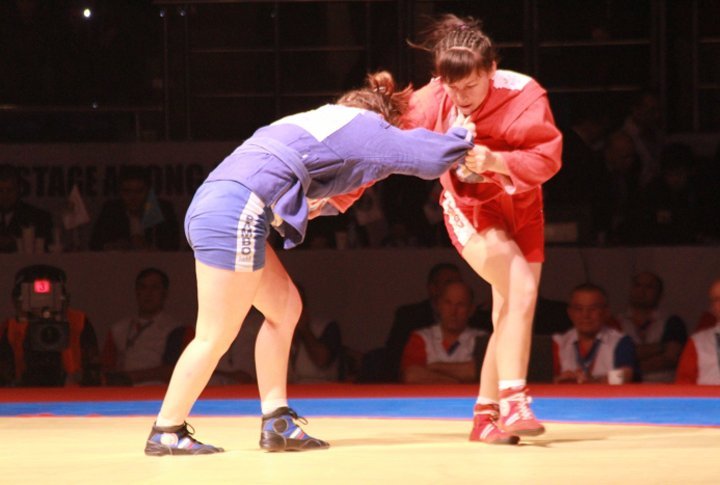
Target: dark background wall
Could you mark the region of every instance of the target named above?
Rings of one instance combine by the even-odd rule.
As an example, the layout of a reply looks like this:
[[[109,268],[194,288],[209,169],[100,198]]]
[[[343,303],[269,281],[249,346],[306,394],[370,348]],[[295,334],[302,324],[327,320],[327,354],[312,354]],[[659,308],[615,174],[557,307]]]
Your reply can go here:
[[[402,82],[425,83],[431,74],[426,54],[408,47],[406,39],[417,40],[426,16],[446,12],[479,17],[500,48],[502,67],[531,74],[547,87],[559,125],[566,123],[580,110],[601,110],[611,122],[621,120],[637,91],[650,90],[660,99],[663,123],[668,133],[718,131],[720,124],[720,0],[521,0],[411,1],[393,0],[295,1],[55,0],[8,0],[0,4],[0,142],[176,140],[241,140],[257,127],[287,113],[306,109],[335,98],[341,91],[360,85],[367,70],[390,69]]]

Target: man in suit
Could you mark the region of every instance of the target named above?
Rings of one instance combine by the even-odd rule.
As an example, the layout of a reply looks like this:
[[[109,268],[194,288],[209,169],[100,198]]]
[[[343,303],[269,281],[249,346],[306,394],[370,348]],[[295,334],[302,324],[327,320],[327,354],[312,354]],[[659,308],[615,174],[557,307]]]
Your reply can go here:
[[[31,227],[34,229],[34,236],[36,240],[42,238],[46,245],[51,242],[53,225],[50,213],[27,203],[21,200],[20,185],[20,175],[16,167],[4,163],[0,168],[0,252],[18,252],[17,240],[22,237],[23,229]]]
[[[173,206],[168,201],[156,199],[151,191],[150,182],[144,169],[136,166],[126,166],[120,171],[119,198],[109,200],[104,204],[93,229],[90,244],[90,250],[153,250],[170,251],[177,250],[179,246],[179,226]]]

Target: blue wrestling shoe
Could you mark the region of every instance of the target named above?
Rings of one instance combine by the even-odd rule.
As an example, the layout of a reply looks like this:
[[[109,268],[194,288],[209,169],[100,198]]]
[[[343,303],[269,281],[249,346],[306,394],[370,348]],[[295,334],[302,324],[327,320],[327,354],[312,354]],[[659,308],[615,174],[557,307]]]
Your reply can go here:
[[[145,447],[145,454],[151,456],[178,455],[190,455],[211,454],[225,451],[225,449],[202,443],[192,437],[195,431],[186,421],[182,425],[170,427],[161,427],[153,426]]]
[[[260,447],[267,451],[300,451],[320,449],[325,449],[329,447],[329,443],[319,439],[314,438],[306,434],[295,422],[296,420],[302,424],[307,424],[307,420],[299,416],[295,411],[288,407],[280,407],[273,412],[262,417],[262,427],[260,443]]]

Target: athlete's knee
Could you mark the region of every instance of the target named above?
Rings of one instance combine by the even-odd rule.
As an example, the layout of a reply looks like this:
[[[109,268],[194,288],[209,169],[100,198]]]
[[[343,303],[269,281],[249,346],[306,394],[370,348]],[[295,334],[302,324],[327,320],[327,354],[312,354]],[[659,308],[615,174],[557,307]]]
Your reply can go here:
[[[521,281],[517,281],[513,283],[511,291],[516,303],[519,307],[528,309],[529,310],[534,308],[538,293],[538,284],[531,278],[523,278]]]
[[[234,339],[224,335],[196,335],[188,345],[187,348],[204,354],[213,359],[219,360],[227,351],[230,347]]]
[[[300,319],[303,307],[303,302],[300,293],[295,285],[290,282],[288,282],[285,292],[280,292],[277,296],[277,304],[273,310],[265,314],[266,322],[271,325],[281,325],[286,326],[291,325],[294,327]]]

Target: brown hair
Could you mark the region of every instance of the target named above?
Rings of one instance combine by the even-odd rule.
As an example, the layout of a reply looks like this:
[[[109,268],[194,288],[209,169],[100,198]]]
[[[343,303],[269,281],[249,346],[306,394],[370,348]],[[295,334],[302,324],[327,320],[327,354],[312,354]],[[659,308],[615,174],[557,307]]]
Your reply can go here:
[[[434,75],[439,76],[446,82],[451,83],[469,76],[473,72],[479,70],[489,71],[494,63],[498,62],[499,57],[491,39],[482,31],[482,22],[472,17],[461,18],[451,14],[445,14],[433,22],[420,34],[424,40],[420,44],[408,43],[413,47],[433,53]]]
[[[337,100],[337,104],[366,109],[379,113],[391,124],[397,126],[401,117],[406,111],[412,91],[412,87],[408,85],[405,89],[396,92],[395,82],[391,73],[384,71],[367,74],[365,87],[345,93]]]

